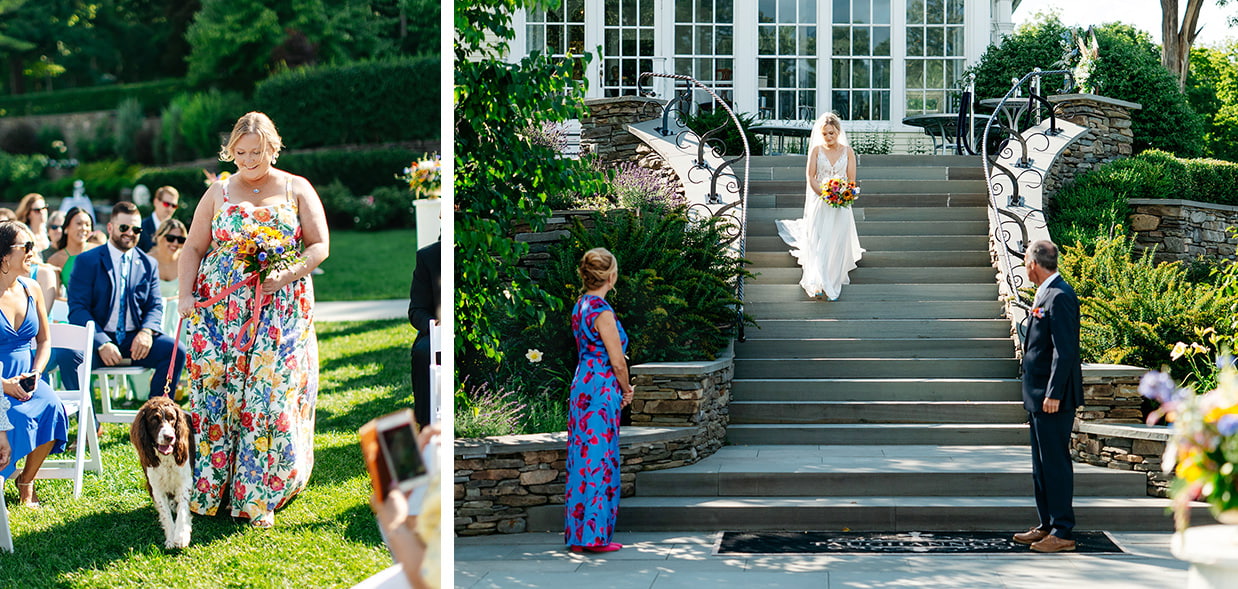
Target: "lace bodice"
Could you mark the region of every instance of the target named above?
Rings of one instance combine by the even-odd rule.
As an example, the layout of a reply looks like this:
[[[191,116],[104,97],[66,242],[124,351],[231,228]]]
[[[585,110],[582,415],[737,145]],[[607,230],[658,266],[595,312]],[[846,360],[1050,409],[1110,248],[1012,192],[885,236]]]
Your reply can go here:
[[[846,180],[849,154],[847,149],[843,149],[843,153],[839,158],[837,162],[830,162],[829,157],[823,148],[817,151],[817,162],[816,166],[818,183],[819,182],[829,178],[840,178]]]

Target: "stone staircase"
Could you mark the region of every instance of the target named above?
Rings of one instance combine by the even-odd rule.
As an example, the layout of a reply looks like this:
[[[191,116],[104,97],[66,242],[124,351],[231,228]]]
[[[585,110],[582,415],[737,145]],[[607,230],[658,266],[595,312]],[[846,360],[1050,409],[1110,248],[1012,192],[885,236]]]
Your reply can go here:
[[[757,277],[746,286],[746,311],[758,318],[760,329],[748,328],[747,342],[737,343],[727,447],[689,467],[637,474],[635,496],[621,500],[620,530],[808,529],[903,530],[1023,529],[1035,523],[1027,433],[1009,321],[1003,318],[988,250],[986,200],[978,159],[949,156],[862,156],[859,170],[865,192],[853,210],[865,255],[837,302],[810,301],[797,283],[801,272],[777,235],[773,220],[800,216],[804,197],[804,157],[754,157],[750,179],[747,256]],[[1146,497],[1144,474],[1076,464],[1076,511],[1081,529],[1172,530],[1166,500]]]

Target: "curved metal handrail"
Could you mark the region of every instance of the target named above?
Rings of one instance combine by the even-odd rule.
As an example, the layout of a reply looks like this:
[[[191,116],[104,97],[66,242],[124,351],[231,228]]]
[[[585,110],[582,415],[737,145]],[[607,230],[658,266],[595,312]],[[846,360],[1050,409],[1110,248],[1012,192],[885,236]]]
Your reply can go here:
[[[1040,214],[1043,219],[1043,210],[1031,209],[1023,216],[997,205],[997,197],[1002,194],[994,181],[994,170],[1009,178],[1012,186],[1012,192],[1008,197],[1007,207],[1024,207],[1026,202],[1019,195],[1020,178],[1031,169],[1015,174],[1009,169],[997,163],[997,156],[990,160],[989,141],[994,126],[1011,134],[1023,149],[1020,163],[1030,166],[1031,162],[1027,158],[1027,140],[1017,128],[1008,129],[994,116],[987,121],[980,142],[981,157],[988,196],[988,205],[993,213],[995,221],[992,228],[992,236],[998,244],[997,256],[1004,278],[1011,294],[1010,305],[1030,311],[1030,305],[1022,300],[1018,290],[1024,287],[1023,279],[1014,272],[1024,265],[1023,257],[1029,244],[1027,221],[1034,215]],[[1030,80],[1036,80],[1051,75],[1065,75],[1064,91],[1074,86],[1071,70],[1042,70],[1036,68],[1013,83],[1011,87],[995,108],[994,112],[1002,112],[1007,102],[1013,99],[1022,100],[1017,91]],[[1054,107],[1040,92],[1039,82],[1029,87],[1028,105],[1029,121],[1033,127],[1038,123],[1035,105],[1039,103],[1047,106],[1050,129],[1043,134],[1051,136],[1062,132],[1057,128]],[[1016,247],[1011,247],[1009,240],[1017,236]],[[1000,150],[1010,149],[1008,138]]]
[[[738,221],[738,234],[737,245],[739,258],[743,258],[746,252],[746,223],[750,165],[750,146],[739,119],[728,103],[713,90],[690,76],[655,72],[642,72],[638,77],[637,87],[638,94],[645,95],[641,90],[645,79],[654,77],[670,79],[685,82],[691,85],[685,95],[690,94],[692,87],[705,91],[727,112],[736,128],[740,130],[740,136],[743,146],[743,153],[739,157],[726,161],[713,171],[711,189],[709,200],[722,200],[717,193],[717,180],[723,169],[730,167],[740,157],[744,158],[744,176],[738,204],[738,218],[731,210],[734,206],[727,206],[713,213],[715,217],[722,216]],[[738,341],[745,342],[744,305],[744,280],[742,275],[737,277],[736,297],[739,302],[736,315]],[[664,112],[663,127],[669,126],[669,108]],[[707,168],[703,164],[704,156],[702,152],[697,166]],[[704,145],[706,139],[700,138],[700,147]],[[664,129],[663,136],[668,133]]]

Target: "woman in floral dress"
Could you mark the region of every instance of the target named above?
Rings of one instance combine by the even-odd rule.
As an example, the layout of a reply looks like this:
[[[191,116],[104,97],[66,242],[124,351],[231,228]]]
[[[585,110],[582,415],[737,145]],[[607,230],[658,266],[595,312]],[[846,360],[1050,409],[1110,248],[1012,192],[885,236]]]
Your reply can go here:
[[[313,322],[314,295],[309,275],[329,254],[327,228],[321,200],[307,180],[272,167],[283,143],[267,115],[251,112],[238,119],[220,159],[237,163],[238,173],[211,185],[199,203],[179,263],[179,310],[188,331],[191,413],[198,447],[190,509],[197,514],[215,515],[222,504],[230,504],[230,513],[259,527],[273,526],[274,512],[304,488],[312,469],[315,404],[318,387],[317,345]],[[261,257],[253,247],[255,240],[283,239],[281,248]],[[262,275],[252,269],[255,265],[265,266]]]
[[[605,248],[594,248],[583,255],[579,270],[586,290],[574,307],[571,322],[578,349],[578,364],[571,387],[568,426],[565,503],[566,519],[565,540],[572,552],[609,552],[619,550],[623,545],[612,542],[620,494],[619,420],[621,408],[631,402],[633,393],[625,357],[628,338],[605,296],[616,284],[618,273],[617,260]]]

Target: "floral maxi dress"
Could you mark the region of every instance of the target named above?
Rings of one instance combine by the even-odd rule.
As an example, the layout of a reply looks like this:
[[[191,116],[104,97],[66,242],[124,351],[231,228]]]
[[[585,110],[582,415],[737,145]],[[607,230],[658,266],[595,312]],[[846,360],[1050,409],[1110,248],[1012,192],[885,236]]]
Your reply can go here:
[[[612,368],[608,354],[594,323],[601,313],[614,310],[604,298],[585,294],[578,300],[571,318],[572,329],[578,346],[578,363],[571,387],[568,425],[565,501],[565,542],[573,546],[605,546],[611,542],[615,525],[620,495],[620,469],[619,428],[622,393]],[[626,333],[616,317],[622,347],[625,352],[629,341]]]
[[[225,500],[230,501],[231,516],[272,523],[273,513],[306,486],[313,464],[313,437],[318,378],[317,344],[313,321],[313,289],[308,277],[292,282],[270,297],[262,308],[252,346],[247,352],[237,348],[249,335],[238,337],[253,314],[253,297],[259,295],[253,286],[242,286],[212,306],[196,308],[188,320],[191,415],[195,437],[198,441],[194,486],[190,498],[190,509],[197,514],[214,515]],[[237,237],[252,233],[258,226],[272,227],[292,239],[294,249],[302,249],[300,221],[290,185],[285,185],[286,201],[262,207],[228,201],[228,184],[224,183],[224,203],[213,219],[211,251],[204,257],[194,291],[197,301],[205,301],[248,276],[238,255]]]

